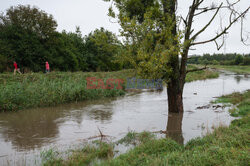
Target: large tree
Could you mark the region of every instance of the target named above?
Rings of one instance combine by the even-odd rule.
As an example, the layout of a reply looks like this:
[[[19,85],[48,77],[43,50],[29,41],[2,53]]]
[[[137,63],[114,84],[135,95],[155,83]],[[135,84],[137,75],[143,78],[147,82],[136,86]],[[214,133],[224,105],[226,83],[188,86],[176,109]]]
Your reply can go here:
[[[17,61],[20,66],[28,68],[34,71],[41,71],[44,67],[44,63],[48,58],[50,54],[48,51],[48,42],[54,38],[56,31],[57,24],[53,17],[41,10],[35,7],[19,5],[20,6],[10,7],[4,14],[3,12],[0,16],[0,54],[6,57],[10,60]]]
[[[97,29],[86,36],[85,37],[85,55],[87,60],[88,66],[88,70],[93,71],[110,71],[119,70],[119,64],[115,62],[115,58],[119,53],[122,47],[122,45],[115,34],[103,28],[99,28],[101,29]]]
[[[243,26],[243,20],[249,9],[247,6],[242,12],[234,9],[241,3],[240,0],[236,0],[232,1],[228,0],[217,1],[195,0],[190,1],[189,11],[186,17],[177,14],[178,4],[182,1],[172,0],[103,0],[106,1],[113,1],[109,12],[110,16],[117,19],[121,27],[121,34],[125,39],[125,45],[127,50],[123,57],[136,67],[138,72],[145,77],[160,78],[166,82],[167,86],[169,112],[183,112],[183,91],[187,72],[192,72],[196,70],[187,70],[186,66],[190,48],[197,45],[214,42],[219,50],[223,44],[219,44],[217,39],[222,39],[224,42],[224,35],[228,33],[228,31],[237,21],[241,20]],[[218,16],[221,11],[225,17],[223,20],[228,20],[225,25],[221,24],[220,29],[212,38],[202,41],[198,41],[198,37],[212,25],[212,24]],[[207,15],[208,22],[199,30],[193,27],[194,22],[202,15]],[[118,9],[118,14],[113,11],[114,6]],[[184,28],[180,28],[182,24]]]

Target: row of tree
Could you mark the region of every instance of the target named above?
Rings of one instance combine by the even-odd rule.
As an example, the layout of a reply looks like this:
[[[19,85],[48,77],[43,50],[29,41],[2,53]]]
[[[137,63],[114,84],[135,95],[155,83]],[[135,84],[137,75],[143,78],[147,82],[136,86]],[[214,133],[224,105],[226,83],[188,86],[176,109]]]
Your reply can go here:
[[[250,54],[242,54],[244,55],[233,53],[235,54],[215,54],[211,55],[209,54],[205,54],[202,56],[196,55],[192,56],[188,59],[188,63],[193,64],[198,64],[209,65],[207,64],[214,65],[250,65]]]
[[[98,29],[83,37],[78,26],[75,32],[69,32],[64,31],[60,33],[56,31],[57,23],[52,16],[41,10],[35,7],[25,6],[20,5],[18,6],[9,8],[6,13],[0,15],[0,72],[13,69],[13,61],[17,62],[21,68],[21,70],[34,71],[43,71],[46,60],[50,63],[52,70],[69,71],[109,71],[121,69],[121,65],[115,61],[115,56],[121,52],[122,45],[115,34],[104,29],[105,28]]]

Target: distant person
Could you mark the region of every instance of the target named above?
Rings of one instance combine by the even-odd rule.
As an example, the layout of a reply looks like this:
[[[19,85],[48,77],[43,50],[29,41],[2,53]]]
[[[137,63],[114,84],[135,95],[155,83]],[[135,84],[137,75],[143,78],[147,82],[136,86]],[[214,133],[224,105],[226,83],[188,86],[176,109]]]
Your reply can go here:
[[[46,66],[45,64],[46,68],[46,73],[49,73],[50,71],[50,67],[48,62],[46,60]]]
[[[18,68],[18,66],[16,62],[14,60],[14,69],[15,67],[14,72],[14,74],[15,76],[17,71],[18,73],[23,74],[20,72],[20,68]]]

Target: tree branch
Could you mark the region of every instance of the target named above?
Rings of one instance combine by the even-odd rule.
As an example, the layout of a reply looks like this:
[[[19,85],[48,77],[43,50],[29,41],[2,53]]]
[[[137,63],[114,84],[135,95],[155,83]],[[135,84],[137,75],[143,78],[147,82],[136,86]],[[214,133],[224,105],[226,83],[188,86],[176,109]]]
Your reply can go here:
[[[217,15],[223,4],[222,2],[219,7],[217,9],[215,13],[208,23],[198,32],[191,38],[191,40],[195,40],[198,35],[199,35],[207,29],[208,27],[213,21]]]
[[[225,27],[223,31],[219,33],[213,38],[205,41],[193,43],[190,44],[192,45],[198,45],[207,43],[212,42],[220,37],[224,34],[226,34],[228,29],[236,22],[241,18],[245,16],[248,11],[249,11],[250,7],[247,8],[247,9],[232,21],[230,21],[229,25],[226,27]]]

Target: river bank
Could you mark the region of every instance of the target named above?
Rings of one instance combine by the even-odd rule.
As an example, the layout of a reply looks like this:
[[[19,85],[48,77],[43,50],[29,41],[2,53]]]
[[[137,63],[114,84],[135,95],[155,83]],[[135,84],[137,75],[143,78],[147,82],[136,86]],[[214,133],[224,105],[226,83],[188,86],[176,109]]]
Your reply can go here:
[[[103,98],[117,97],[125,94],[126,82],[127,78],[135,77],[136,75],[134,70],[121,70],[123,71],[111,72],[53,72],[49,74],[37,73],[31,73],[20,75],[15,75],[15,77],[12,73],[6,74],[0,74],[0,111],[16,111],[30,108],[43,107],[53,106],[66,103],[73,102],[77,102],[87,100],[91,100]],[[87,89],[87,77],[96,77],[94,78],[105,80],[110,78],[115,79],[122,79],[126,81],[122,85],[123,88],[118,90],[116,88],[112,89]],[[202,79],[215,78],[219,76],[218,72],[207,70],[203,71],[199,71],[191,73],[187,75],[187,82],[189,82]]]
[[[216,103],[232,104],[235,106],[230,111],[232,116],[239,116],[242,118],[233,121],[229,127],[221,126],[219,128],[215,128],[213,132],[209,132],[206,136],[193,139],[188,142],[184,145],[181,145],[170,139],[155,139],[151,133],[144,132],[139,134],[133,133],[128,133],[127,136],[120,142],[137,142],[137,146],[128,152],[113,159],[115,153],[113,148],[115,144],[109,144],[101,142],[95,142],[95,146],[88,146],[81,150],[73,151],[72,155],[66,160],[56,158],[51,152],[50,159],[43,165],[87,165],[91,163],[91,165],[137,165],[213,165],[249,165],[249,140],[250,138],[248,133],[250,125],[250,90],[243,93],[235,93],[221,97],[213,102]]]
[[[229,66],[223,65],[209,65],[210,68],[224,70],[232,72],[239,74],[250,74],[250,66],[246,66],[234,65]]]

